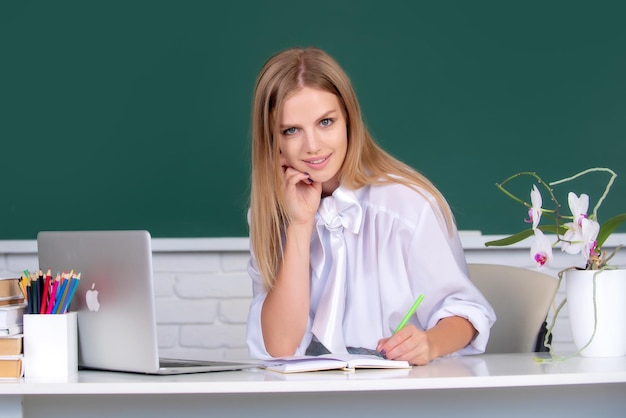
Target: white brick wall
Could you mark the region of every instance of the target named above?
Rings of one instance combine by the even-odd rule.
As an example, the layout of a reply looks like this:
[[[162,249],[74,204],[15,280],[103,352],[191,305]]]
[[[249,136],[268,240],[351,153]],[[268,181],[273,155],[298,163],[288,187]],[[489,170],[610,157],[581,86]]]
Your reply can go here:
[[[246,271],[249,255],[247,238],[228,239],[154,239],[153,244],[153,260],[159,345],[162,356],[234,360],[247,357],[245,334],[248,306],[252,294],[251,283]],[[529,256],[529,245],[522,243],[511,247],[493,249],[484,247],[484,242],[497,238],[473,233],[462,233],[462,240],[468,262],[502,264],[534,268]],[[19,275],[24,269],[37,270],[36,241],[0,241],[0,275],[5,277]],[[565,308],[554,331],[554,347],[558,354],[575,351]],[[580,262],[576,256],[564,255],[555,250],[555,266],[546,272],[555,275],[562,268]],[[626,268],[626,250],[619,252],[614,264]],[[616,234],[608,244],[613,246],[626,241],[626,234]],[[565,293],[562,288],[560,298]]]
[[[160,351],[163,356],[182,356],[190,358],[206,358],[235,359],[247,357],[247,348],[245,342],[245,333],[249,301],[252,295],[251,283],[246,271],[249,254],[247,249],[242,251],[188,252],[155,252],[153,261],[154,268],[157,318]]]

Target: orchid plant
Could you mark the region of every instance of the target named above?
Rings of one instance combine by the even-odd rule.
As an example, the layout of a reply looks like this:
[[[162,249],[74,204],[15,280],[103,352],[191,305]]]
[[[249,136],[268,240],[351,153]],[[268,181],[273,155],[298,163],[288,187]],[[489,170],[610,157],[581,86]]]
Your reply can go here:
[[[584,262],[584,267],[571,267],[580,269],[595,270],[601,270],[607,267],[607,263],[613,256],[615,252],[609,256],[601,249],[606,240],[626,219],[626,213],[615,216],[601,225],[598,220],[598,210],[609,192],[617,175],[614,171],[608,168],[600,168],[596,167],[585,170],[567,178],[551,182],[546,182],[534,172],[520,172],[495,185],[505,194],[528,208],[528,218],[524,219],[531,227],[503,239],[487,242],[485,246],[507,246],[523,240],[534,235],[534,240],[531,246],[531,257],[539,268],[550,264],[553,258],[553,248],[558,246],[564,252],[571,254],[580,254]],[[568,203],[571,215],[562,214],[562,207],[555,195],[553,187],[593,172],[604,172],[609,173],[610,177],[600,198],[591,213],[588,213],[589,205],[589,196],[585,194],[576,195],[573,191],[568,194]],[[507,188],[507,184],[523,176],[534,178],[536,182],[530,192],[530,203],[512,194]],[[543,198],[538,185],[544,188],[552,203],[552,208],[543,208]],[[540,225],[546,218],[551,219],[552,223],[548,225]],[[550,239],[544,232],[550,233],[556,236],[554,240]]]
[[[601,225],[598,220],[598,210],[609,192],[617,175],[612,169],[595,167],[588,169],[558,181],[546,182],[534,172],[523,172],[515,174],[496,186],[505,194],[528,208],[528,218],[524,219],[531,227],[503,239],[487,242],[485,246],[506,246],[521,241],[534,235],[534,240],[531,246],[530,254],[537,267],[541,268],[550,264],[553,258],[553,247],[560,247],[561,251],[571,254],[580,254],[584,263],[583,267],[572,266],[558,272],[559,288],[565,271],[576,269],[596,271],[593,282],[594,306],[594,330],[588,342],[570,357],[575,356],[591,343],[597,330],[597,308],[595,299],[597,274],[602,270],[612,267],[607,264],[621,246],[616,248],[610,256],[601,248],[607,239],[626,219],[626,213],[615,216]],[[555,195],[553,187],[568,182],[593,172],[607,172],[610,177],[600,198],[591,213],[588,213],[590,197],[586,194],[577,195],[571,191],[568,195],[568,204],[571,215],[562,214],[562,207]],[[533,184],[530,194],[530,203],[518,198],[506,188],[509,183],[523,176],[528,176],[535,179],[537,184]],[[545,336],[544,344],[552,354],[551,335],[559,313],[567,301],[565,297],[555,310],[553,318]],[[550,198],[552,208],[544,207],[543,198],[539,187],[543,187]],[[553,222],[547,225],[540,224],[547,218]],[[552,355],[552,360],[568,358]],[[552,361],[548,359],[535,359],[539,361]],[[548,237],[554,235],[554,240]]]

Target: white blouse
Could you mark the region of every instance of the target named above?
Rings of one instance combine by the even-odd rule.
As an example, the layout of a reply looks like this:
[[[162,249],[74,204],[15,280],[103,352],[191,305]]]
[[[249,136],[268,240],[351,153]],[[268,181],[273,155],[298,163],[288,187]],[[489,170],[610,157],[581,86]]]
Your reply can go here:
[[[424,196],[400,183],[376,186],[367,186],[355,191],[339,186],[332,195],[323,199],[316,215],[316,224],[311,243],[311,295],[309,319],[306,331],[295,354],[303,355],[313,339],[319,340],[332,353],[346,353],[346,347],[360,347],[375,349],[379,339],[390,336],[420,294],[424,295],[423,301],[409,322],[423,330],[431,328],[442,318],[452,316],[466,317],[477,331],[477,336],[458,354],[475,354],[484,352],[495,313],[484,297],[469,280],[467,267],[457,231],[450,235],[444,220]],[[263,359],[271,357],[265,348],[261,325],[261,308],[267,295],[252,252],[248,270],[253,282],[253,296],[248,317],[247,340],[251,357]],[[436,208],[436,202],[430,194],[424,192]]]

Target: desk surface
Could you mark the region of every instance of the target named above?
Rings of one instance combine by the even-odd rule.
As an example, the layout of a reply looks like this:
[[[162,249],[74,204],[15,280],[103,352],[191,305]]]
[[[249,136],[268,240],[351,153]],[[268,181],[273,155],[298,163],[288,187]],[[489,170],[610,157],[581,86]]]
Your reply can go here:
[[[626,383],[626,357],[608,358],[591,358],[575,357],[563,361],[537,362],[534,354],[524,354],[497,354],[439,359],[428,365],[405,370],[358,370],[354,372],[330,371],[286,375],[257,369],[232,372],[221,372],[167,376],[154,376],[125,373],[94,371],[82,371],[62,382],[52,379],[39,379],[25,378],[20,381],[7,381],[0,383],[0,395],[144,394],[207,394],[329,392],[338,392],[437,389],[494,388],[609,383]]]
[[[0,382],[0,410],[3,417],[30,418],[48,418],[53,416],[103,418],[114,416],[132,416],[136,418],[156,418],[212,416],[231,418],[250,416],[261,418],[316,418],[322,416],[340,416],[344,418],[389,417],[424,416],[448,416],[488,418],[542,416],[567,416],[571,418],[587,418],[601,411],[603,417],[623,417],[626,409],[626,357],[612,358],[573,358],[559,362],[542,363],[534,360],[534,355],[529,353],[473,356],[439,359],[428,365],[407,370],[358,370],[354,372],[329,371],[287,375],[256,369],[252,370],[168,376],[152,376],[112,372],[82,371],[63,382],[27,378],[20,381]]]

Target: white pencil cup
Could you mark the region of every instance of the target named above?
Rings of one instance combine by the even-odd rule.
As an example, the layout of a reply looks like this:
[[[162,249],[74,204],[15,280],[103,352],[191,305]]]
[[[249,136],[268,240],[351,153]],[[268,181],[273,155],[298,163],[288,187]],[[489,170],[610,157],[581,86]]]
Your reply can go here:
[[[77,316],[76,311],[63,314],[25,314],[23,318],[24,374],[26,378],[59,378],[71,376],[78,371]]]

